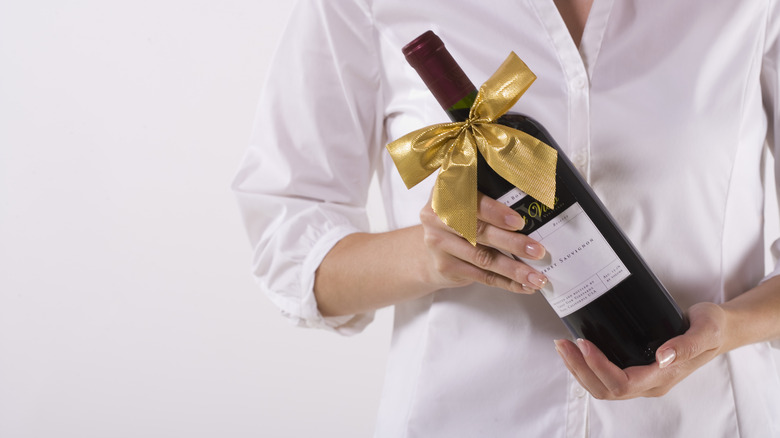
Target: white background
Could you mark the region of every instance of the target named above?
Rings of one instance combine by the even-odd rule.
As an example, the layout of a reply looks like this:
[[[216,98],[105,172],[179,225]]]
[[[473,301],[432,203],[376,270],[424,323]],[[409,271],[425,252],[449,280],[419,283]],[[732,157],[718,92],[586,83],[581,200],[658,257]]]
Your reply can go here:
[[[256,288],[250,274],[250,250],[229,185],[248,142],[256,103],[271,53],[293,2],[286,0],[138,0],[132,1],[0,1],[0,438],[229,437],[364,437],[372,435],[389,342],[391,310],[379,311],[378,320],[362,335],[350,338],[291,326]]]
[[[246,437],[366,437],[372,434],[389,340],[391,312],[384,309],[364,334],[350,338],[290,326],[258,291],[249,273],[250,251],[229,185],[249,139],[254,110],[269,58],[293,2],[262,0],[15,1],[0,1],[0,438]]]

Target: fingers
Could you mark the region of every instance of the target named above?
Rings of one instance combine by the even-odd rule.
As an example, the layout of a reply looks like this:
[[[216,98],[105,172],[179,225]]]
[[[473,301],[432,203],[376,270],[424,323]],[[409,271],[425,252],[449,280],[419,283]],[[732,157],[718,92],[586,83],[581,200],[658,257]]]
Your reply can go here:
[[[556,348],[570,372],[574,375],[578,382],[595,397],[599,399],[603,399],[610,398],[611,390],[607,386],[593,371],[590,367],[580,345],[576,345],[570,341],[566,340],[555,341]]]
[[[536,289],[533,285],[515,280],[507,276],[498,274],[494,271],[480,268],[457,257],[444,253],[437,260],[439,263],[438,270],[442,276],[451,280],[457,283],[464,281],[471,282],[477,282],[494,287],[500,288],[517,293],[533,293]],[[496,251],[491,249],[485,249],[488,251]],[[499,256],[505,257],[499,253]]]
[[[495,226],[506,230],[515,231],[522,229],[525,225],[525,221],[520,214],[503,204],[479,192],[478,197],[478,219]]]
[[[628,377],[626,373],[612,362],[593,344],[589,341],[579,338],[576,342],[579,349],[588,368],[580,372],[586,376],[584,379],[588,382],[589,387],[599,388],[599,390],[593,395],[598,398],[621,398],[627,395],[629,390]]]
[[[576,345],[569,340],[561,340],[555,341],[556,349],[563,359],[567,367],[581,385],[597,399],[621,400],[644,396],[654,396],[663,395],[664,390],[658,388],[660,379],[658,367],[654,365],[631,367],[624,370],[618,367],[607,359],[605,355],[590,341],[578,339]]]
[[[637,366],[621,369],[609,361],[605,355],[590,341],[578,339],[576,345],[570,341],[555,341],[556,348],[567,367],[581,384],[586,389],[596,398],[618,400],[640,397],[657,397],[666,394],[681,380],[719,354],[723,345],[725,313],[721,307],[712,303],[701,303],[691,307],[688,312],[691,327],[686,333],[669,340],[658,349],[656,355],[657,363],[644,366]]]
[[[490,247],[480,244],[473,246],[463,239],[446,234],[437,233],[428,237],[428,243],[452,258],[439,258],[445,265],[438,266],[439,272],[449,272],[465,276],[475,281],[491,286],[499,287],[516,292],[532,292],[544,286],[547,281],[545,277],[526,264],[515,260]],[[441,239],[435,242],[430,241],[434,239]]]
[[[482,244],[496,248],[510,254],[529,259],[538,259],[543,258],[546,252],[543,246],[528,236],[513,231],[509,231],[489,224],[480,220],[478,228],[477,241]]]
[[[566,366],[581,386],[587,390],[592,394],[597,393],[602,393],[606,392],[606,387],[592,375],[588,375],[589,369],[581,353],[575,344],[568,340],[554,340],[555,346],[558,353],[564,361]]]
[[[544,247],[530,237],[516,232],[525,227],[525,222],[520,214],[503,204],[483,194],[479,194],[479,201],[477,238],[478,242],[523,258],[538,259],[545,255]]]
[[[425,243],[432,256],[433,268],[438,277],[450,286],[460,286],[474,281],[520,293],[531,293],[547,284],[546,277],[521,261],[515,259],[508,254],[514,254],[524,258],[537,259],[545,254],[544,248],[532,239],[515,231],[525,225],[519,214],[502,204],[484,195],[480,195],[479,224],[477,238],[478,244],[473,246],[440,220],[429,205],[421,211],[420,218],[423,225]]]

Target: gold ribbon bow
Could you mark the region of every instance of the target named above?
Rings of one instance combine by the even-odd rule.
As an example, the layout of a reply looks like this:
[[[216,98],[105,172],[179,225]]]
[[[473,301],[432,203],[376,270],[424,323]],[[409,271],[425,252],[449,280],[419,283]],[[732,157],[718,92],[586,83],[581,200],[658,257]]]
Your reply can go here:
[[[473,245],[477,244],[477,149],[492,169],[515,186],[552,209],[555,196],[557,150],[526,133],[493,122],[511,108],[537,77],[513,51],[491,78],[482,85],[466,121],[433,125],[410,133],[390,143],[387,147],[408,189],[412,188],[440,167],[432,197],[432,208],[445,223],[459,233]]]

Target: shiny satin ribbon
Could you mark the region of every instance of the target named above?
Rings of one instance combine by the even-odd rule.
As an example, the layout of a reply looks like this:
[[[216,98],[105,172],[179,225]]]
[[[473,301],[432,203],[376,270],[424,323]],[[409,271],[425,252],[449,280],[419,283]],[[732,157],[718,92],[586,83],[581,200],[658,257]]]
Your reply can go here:
[[[555,196],[557,152],[554,148],[523,132],[494,122],[511,108],[537,77],[513,51],[491,78],[482,85],[466,121],[433,125],[410,133],[388,144],[387,147],[407,188],[411,188],[426,178],[437,169],[440,169],[432,195],[432,208],[443,222],[455,230],[473,245],[477,244],[477,219],[478,203],[477,180],[477,149],[493,170],[515,186],[552,209]]]

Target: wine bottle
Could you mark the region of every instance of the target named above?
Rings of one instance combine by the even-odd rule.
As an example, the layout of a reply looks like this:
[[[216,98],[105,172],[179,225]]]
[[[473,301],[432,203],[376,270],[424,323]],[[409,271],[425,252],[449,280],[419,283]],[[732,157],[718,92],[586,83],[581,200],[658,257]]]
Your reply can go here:
[[[556,198],[552,210],[518,189],[494,172],[482,157],[478,157],[478,190],[512,208],[524,217],[526,224],[520,232],[534,238],[546,248],[547,254],[543,260],[522,260],[547,276],[549,281],[541,292],[575,338],[589,339],[614,363],[622,368],[654,363],[656,349],[667,340],[688,330],[688,322],[678,306],[610,215],[600,200],[543,126],[531,118],[517,113],[506,113],[497,122],[522,131],[546,143],[558,151],[556,170]],[[442,41],[429,30],[405,46],[403,53],[453,121],[465,121],[477,94],[476,88],[446,49]]]

